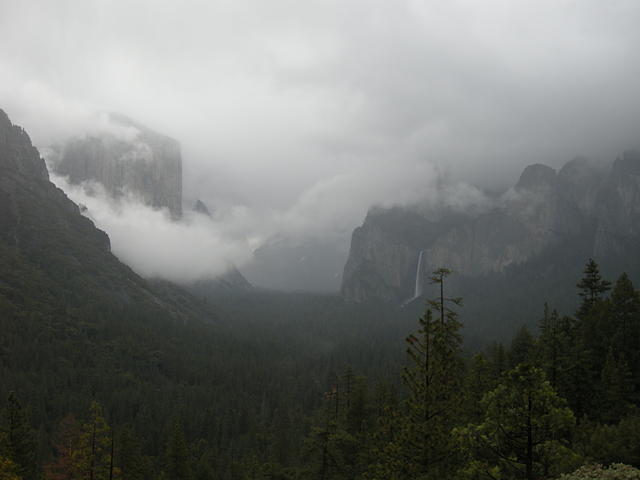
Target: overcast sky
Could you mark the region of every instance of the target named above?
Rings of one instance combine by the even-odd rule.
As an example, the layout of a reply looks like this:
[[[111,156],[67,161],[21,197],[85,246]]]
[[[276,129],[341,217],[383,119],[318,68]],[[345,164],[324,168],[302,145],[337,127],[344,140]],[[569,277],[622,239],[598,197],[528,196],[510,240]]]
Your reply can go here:
[[[45,146],[84,129],[92,111],[119,111],[182,142],[186,192],[218,207],[241,211],[248,230],[262,240],[275,235],[330,243],[344,256],[352,229],[360,223],[371,204],[411,203],[422,198],[438,174],[492,188],[514,182],[524,165],[538,161],[556,166],[580,153],[608,161],[624,149],[640,144],[640,47],[640,2],[633,0],[437,1],[371,0],[239,0],[217,1],[108,0],[44,1],[0,0],[0,107],[30,132],[36,145]]]

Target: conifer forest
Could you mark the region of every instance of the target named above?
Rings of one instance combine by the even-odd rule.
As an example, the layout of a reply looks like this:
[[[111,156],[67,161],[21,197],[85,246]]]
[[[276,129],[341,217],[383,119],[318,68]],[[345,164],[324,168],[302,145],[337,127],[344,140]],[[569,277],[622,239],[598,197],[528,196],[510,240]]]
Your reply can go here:
[[[0,480],[640,480],[640,0],[0,0]]]

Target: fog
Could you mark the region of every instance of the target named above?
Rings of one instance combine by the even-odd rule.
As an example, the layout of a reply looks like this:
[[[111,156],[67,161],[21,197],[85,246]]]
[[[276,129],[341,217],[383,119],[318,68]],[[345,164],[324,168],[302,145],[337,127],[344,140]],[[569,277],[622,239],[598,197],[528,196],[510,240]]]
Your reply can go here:
[[[213,220],[190,216],[178,225],[133,201],[116,208],[100,195],[84,199],[96,223],[110,234],[115,253],[141,273],[182,280],[203,275],[197,264],[180,256],[185,248],[198,260],[208,253],[204,269],[217,272],[236,262],[255,284],[278,288],[337,289],[351,233],[372,205],[410,204],[428,199],[443,181],[461,185],[450,198],[464,205],[478,196],[467,184],[502,190],[515,182],[524,165],[539,162],[557,166],[579,154],[606,161],[640,142],[640,97],[637,93],[640,4],[634,0],[611,2],[592,0],[484,1],[257,1],[38,1],[0,0],[0,106],[30,133],[36,145],[45,146],[104,128],[99,112],[118,111],[180,141],[183,155],[185,207],[199,197],[217,212]],[[78,202],[85,192],[65,187]],[[163,245],[156,250],[147,248],[153,240]]]

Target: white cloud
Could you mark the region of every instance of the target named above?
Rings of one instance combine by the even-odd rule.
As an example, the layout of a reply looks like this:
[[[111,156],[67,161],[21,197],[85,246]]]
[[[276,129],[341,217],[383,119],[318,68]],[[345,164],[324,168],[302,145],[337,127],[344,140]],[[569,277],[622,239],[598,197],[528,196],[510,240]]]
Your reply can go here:
[[[249,260],[254,246],[251,239],[238,234],[238,222],[242,222],[242,218],[230,219],[223,223],[211,219],[201,214],[189,213],[180,221],[171,221],[168,210],[156,209],[146,206],[130,195],[116,201],[107,194],[99,184],[70,185],[65,178],[52,174],[51,180],[66,192],[69,197],[83,209],[85,215],[92,219],[97,226],[109,233],[113,253],[140,274],[147,277],[159,277],[182,283],[214,277],[224,273],[233,265],[242,265]],[[229,226],[235,224],[236,232],[229,232]]]
[[[581,153],[606,160],[639,142],[640,98],[637,94],[639,29],[640,2],[633,0],[604,3],[599,0],[456,0],[445,2],[405,0],[304,0],[127,1],[81,0],[40,1],[2,0],[0,4],[0,106],[42,146],[76,133],[104,127],[94,111],[118,111],[182,142],[187,200],[201,198],[218,211],[252,225],[238,225],[225,218],[225,227],[262,242],[277,235],[295,237],[300,244],[308,237],[336,244],[348,242],[350,230],[359,224],[368,205],[402,203],[429,196],[435,171],[452,180],[500,188],[514,182],[525,165],[539,162],[557,165]]]

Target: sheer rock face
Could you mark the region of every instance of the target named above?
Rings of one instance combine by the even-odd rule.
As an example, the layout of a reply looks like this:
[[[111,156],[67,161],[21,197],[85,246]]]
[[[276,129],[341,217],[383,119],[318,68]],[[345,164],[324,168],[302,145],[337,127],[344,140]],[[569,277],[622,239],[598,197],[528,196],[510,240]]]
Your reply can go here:
[[[44,161],[26,133],[21,127],[12,125],[5,112],[0,109],[0,261],[0,300],[8,296],[9,303],[22,302],[25,289],[38,294],[28,302],[38,302],[42,311],[56,315],[68,308],[74,312],[69,318],[75,318],[83,312],[101,308],[140,308],[148,312],[186,321],[206,318],[210,315],[196,301],[173,286],[166,286],[161,293],[118,260],[110,251],[110,242],[106,233],[96,228],[93,222],[81,214],[80,208],[50,181]]]
[[[114,128],[110,131],[95,135],[88,135],[84,138],[71,140],[62,148],[57,157],[51,160],[56,173],[67,176],[73,184],[88,181],[100,182],[115,198],[125,194],[132,194],[148,205],[157,208],[167,208],[175,219],[182,216],[182,164],[179,142],[157,133],[122,116],[112,114],[109,118]]]
[[[598,193],[604,177],[607,175],[604,169],[588,159],[583,157],[577,157],[564,165],[558,174],[558,191],[560,195],[564,196],[568,203],[576,208],[584,215],[592,215],[595,210]]]
[[[13,125],[4,111],[0,110],[0,239],[15,247],[29,251],[39,251],[47,240],[51,239],[54,229],[83,236],[84,240],[94,248],[107,253],[110,249],[110,243],[106,234],[95,228],[92,222],[81,215],[78,207],[50,182],[46,166],[37,149],[33,146],[27,133],[21,127]],[[50,232],[49,235],[39,230],[40,225]]]
[[[500,197],[489,210],[478,214],[442,211],[435,220],[408,209],[371,209],[362,225],[354,231],[348,260],[345,266],[341,291],[347,302],[358,303],[373,299],[399,304],[414,293],[416,265],[421,250],[425,273],[444,265],[466,278],[480,278],[485,275],[503,272],[513,266],[523,265],[551,249],[564,248],[579,238],[590,243],[593,258],[606,259],[629,257],[630,252],[640,253],[640,154],[628,151],[608,172],[583,158],[577,158],[569,162],[557,173],[550,167],[538,163],[525,169],[516,185]]]
[[[594,248],[595,256],[612,255],[624,269],[629,268],[629,261],[638,260],[640,253],[640,151],[628,151],[620,158],[615,161],[608,176],[599,192],[597,205],[598,223]],[[636,253],[631,259],[627,255],[630,251]]]

